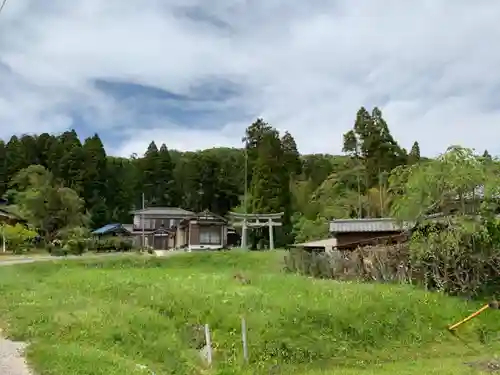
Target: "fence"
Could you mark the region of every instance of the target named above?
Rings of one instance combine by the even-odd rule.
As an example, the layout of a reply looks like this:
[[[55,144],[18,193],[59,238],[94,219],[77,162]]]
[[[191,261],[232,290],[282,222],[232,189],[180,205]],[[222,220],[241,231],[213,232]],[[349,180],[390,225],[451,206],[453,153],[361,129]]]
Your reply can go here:
[[[205,324],[204,329],[205,327],[205,347],[202,349],[201,354],[203,358],[210,367],[213,361],[213,350],[212,346],[211,333],[209,324]],[[241,316],[241,327],[242,347],[244,363],[248,363],[249,359],[248,343],[247,326],[245,318]]]

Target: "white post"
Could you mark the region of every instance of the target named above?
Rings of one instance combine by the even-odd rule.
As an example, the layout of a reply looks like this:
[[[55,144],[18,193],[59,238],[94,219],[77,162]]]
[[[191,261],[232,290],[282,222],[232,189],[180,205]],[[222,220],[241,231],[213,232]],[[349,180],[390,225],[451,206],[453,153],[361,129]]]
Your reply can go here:
[[[146,246],[145,241],[145,221],[144,223],[145,218],[144,218],[145,200],[144,193],[142,193],[142,213],[141,217],[142,231],[142,248],[143,250]]]
[[[242,317],[241,320],[242,340],[243,350],[243,354],[245,363],[248,363],[248,349],[247,334],[247,330],[246,321],[244,317]]]
[[[187,219],[189,220],[188,227],[188,252],[191,252],[191,231],[192,233],[191,219]]]
[[[224,235],[224,225],[222,225],[221,228],[221,235],[220,244],[221,248],[224,248],[225,244]]]
[[[209,325],[207,324],[205,324],[205,335],[206,345],[207,353],[206,351],[207,357],[207,361],[210,366],[212,363],[212,352],[211,339]]]
[[[2,250],[5,254],[6,250],[6,245],[5,232],[5,228],[2,224]]]
[[[269,218],[268,221],[269,234],[269,238],[270,246],[269,244],[270,250],[272,250],[274,249],[274,238],[273,227],[273,223],[271,218]]]

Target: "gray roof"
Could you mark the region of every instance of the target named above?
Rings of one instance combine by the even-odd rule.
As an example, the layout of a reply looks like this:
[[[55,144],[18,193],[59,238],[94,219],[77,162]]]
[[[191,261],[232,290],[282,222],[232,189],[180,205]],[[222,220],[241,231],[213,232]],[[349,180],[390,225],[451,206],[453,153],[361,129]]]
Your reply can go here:
[[[351,232],[397,232],[406,230],[411,228],[416,224],[408,222],[399,223],[395,220],[391,218],[363,218],[361,219],[346,219],[332,220],[330,223],[330,232],[334,233]]]
[[[132,211],[132,214],[136,215],[140,215],[142,214],[146,215],[165,216],[175,216],[179,217],[190,216],[194,215],[194,213],[177,207],[151,207],[143,209]]]

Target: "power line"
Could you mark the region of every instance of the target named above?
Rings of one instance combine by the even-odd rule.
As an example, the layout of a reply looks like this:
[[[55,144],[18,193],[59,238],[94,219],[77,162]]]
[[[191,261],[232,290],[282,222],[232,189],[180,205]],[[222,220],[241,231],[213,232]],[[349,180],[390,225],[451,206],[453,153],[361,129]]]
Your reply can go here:
[[[4,7],[7,2],[7,0],[3,0],[0,6],[0,13],[1,13]]]

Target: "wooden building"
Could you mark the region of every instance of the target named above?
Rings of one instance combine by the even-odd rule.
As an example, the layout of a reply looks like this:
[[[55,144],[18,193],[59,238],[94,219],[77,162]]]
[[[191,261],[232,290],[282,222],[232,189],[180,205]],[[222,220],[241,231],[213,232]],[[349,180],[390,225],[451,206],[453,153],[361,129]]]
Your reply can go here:
[[[347,219],[331,220],[329,229],[331,237],[336,239],[336,249],[343,250],[353,250],[360,246],[387,244],[391,244],[403,242],[407,240],[410,232],[415,224],[407,222],[399,223],[395,220],[391,218],[365,218],[361,219]]]

